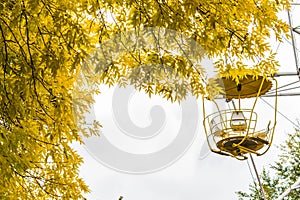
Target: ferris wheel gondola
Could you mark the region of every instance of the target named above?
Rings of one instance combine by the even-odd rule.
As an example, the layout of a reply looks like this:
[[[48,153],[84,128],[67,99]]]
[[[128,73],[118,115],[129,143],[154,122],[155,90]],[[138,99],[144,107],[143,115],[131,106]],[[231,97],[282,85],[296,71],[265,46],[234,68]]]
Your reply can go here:
[[[218,104],[214,98],[203,98],[204,129],[206,134],[208,145],[213,152],[234,157],[241,160],[247,159],[247,154],[253,153],[260,156],[266,153],[272,144],[273,137],[276,124],[277,102],[277,91],[278,85],[276,79],[272,77],[266,77],[258,76],[258,79],[250,75],[245,78],[241,78],[238,84],[233,80],[226,78],[218,79],[219,84],[224,89],[223,93],[227,101],[232,101],[235,109],[223,109],[219,108]],[[273,82],[275,85],[275,98],[272,117],[262,130],[257,125],[259,119],[255,108],[260,96],[266,94],[272,87]],[[207,101],[213,102],[216,112],[206,114],[206,105]],[[251,107],[242,107],[242,101],[247,98],[248,99],[252,98],[255,101]],[[234,100],[238,100],[238,107],[235,107]]]

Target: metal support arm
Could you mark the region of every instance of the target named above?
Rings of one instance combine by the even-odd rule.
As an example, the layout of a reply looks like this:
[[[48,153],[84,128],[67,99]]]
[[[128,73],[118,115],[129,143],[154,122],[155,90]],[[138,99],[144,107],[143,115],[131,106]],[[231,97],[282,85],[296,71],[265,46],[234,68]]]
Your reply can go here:
[[[279,200],[283,200],[285,196],[286,197],[292,190],[297,189],[298,189],[300,185],[300,176],[297,181],[292,185],[284,192],[276,199]]]

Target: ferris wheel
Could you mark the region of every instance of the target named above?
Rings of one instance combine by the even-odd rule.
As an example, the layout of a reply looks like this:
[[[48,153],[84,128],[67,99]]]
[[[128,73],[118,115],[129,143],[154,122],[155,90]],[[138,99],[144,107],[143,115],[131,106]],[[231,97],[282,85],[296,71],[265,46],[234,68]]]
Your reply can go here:
[[[223,89],[223,93],[216,98],[207,98],[203,97],[203,124],[208,146],[212,152],[223,155],[233,157],[239,160],[245,160],[250,157],[259,183],[261,187],[262,196],[266,199],[263,188],[260,182],[259,178],[252,155],[260,156],[265,154],[271,146],[273,141],[275,129],[277,122],[278,115],[280,115],[290,122],[296,127],[300,127],[282,113],[278,108],[278,98],[285,96],[300,96],[300,63],[298,54],[299,48],[296,41],[299,36],[300,39],[300,22],[293,23],[293,9],[300,9],[300,3],[291,3],[291,10],[287,11],[287,20],[290,27],[290,32],[291,38],[284,38],[286,42],[290,45],[292,49],[295,68],[289,68],[290,71],[281,71],[271,77],[254,77],[250,75],[245,78],[240,78],[238,85],[236,81],[223,77],[216,80]],[[259,114],[265,112],[256,105],[261,101],[266,104],[273,110],[263,117]],[[286,191],[279,196],[277,200],[281,200],[295,188],[300,186],[300,176],[299,179]],[[282,77],[293,77],[281,84],[279,84]],[[228,106],[222,108],[218,101],[226,102]],[[215,107],[209,112],[206,107]],[[270,97],[267,101],[265,97]],[[279,43],[277,51],[280,45]]]

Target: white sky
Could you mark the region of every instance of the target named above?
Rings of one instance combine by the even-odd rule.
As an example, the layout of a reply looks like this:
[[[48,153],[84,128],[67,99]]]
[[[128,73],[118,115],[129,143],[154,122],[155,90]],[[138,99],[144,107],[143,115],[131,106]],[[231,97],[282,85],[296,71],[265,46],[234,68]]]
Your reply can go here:
[[[247,191],[249,183],[253,182],[246,161],[239,161],[230,157],[224,157],[211,153],[205,159],[200,159],[203,149],[203,145],[206,145],[202,123],[202,102],[198,100],[200,118],[196,136],[192,144],[186,153],[176,162],[172,165],[160,171],[148,174],[136,175],[118,172],[107,167],[101,164],[89,154],[84,146],[75,145],[79,152],[83,157],[85,162],[81,168],[80,174],[89,186],[92,191],[88,196],[88,200],[117,200],[120,196],[124,196],[124,200],[181,200],[185,199],[192,200],[206,199],[213,200],[226,200],[237,199],[235,192],[240,190]],[[101,110],[101,114],[96,113],[96,117],[104,127],[102,131],[111,143],[119,148],[128,152],[138,152],[147,153],[157,151],[165,146],[176,137],[176,131],[169,131],[177,128],[180,121],[180,108],[178,104],[173,105],[158,97],[149,100],[146,95],[139,93],[134,95],[131,101],[135,104],[129,106],[129,113],[133,122],[141,126],[145,126],[150,123],[149,118],[149,112],[152,106],[157,104],[162,106],[167,116],[167,120],[163,130],[160,134],[146,141],[137,140],[130,138],[123,134],[114,123],[110,104],[113,93],[113,89],[109,89],[103,86],[102,90],[102,94],[97,97],[97,110]],[[278,124],[275,132],[275,136],[273,145],[267,153],[261,157],[254,156],[259,172],[262,172],[262,167],[266,167],[276,159],[277,151],[276,146],[286,138],[286,134],[293,131],[293,125],[278,113]],[[300,95],[295,97],[279,97],[278,110],[294,122],[299,116],[299,109],[297,105],[300,99]],[[278,55],[281,65],[280,71],[285,72],[295,72],[295,64],[291,45],[286,42],[278,47]],[[283,77],[277,78],[280,86],[297,79],[297,77]],[[265,109],[268,105],[261,103],[261,109]],[[275,49],[278,43],[274,43]],[[295,20],[296,15],[294,14],[293,19]],[[299,43],[300,37],[297,35]],[[300,24],[293,23],[295,26]],[[264,98],[269,101],[272,99]],[[285,17],[286,13],[282,16]]]

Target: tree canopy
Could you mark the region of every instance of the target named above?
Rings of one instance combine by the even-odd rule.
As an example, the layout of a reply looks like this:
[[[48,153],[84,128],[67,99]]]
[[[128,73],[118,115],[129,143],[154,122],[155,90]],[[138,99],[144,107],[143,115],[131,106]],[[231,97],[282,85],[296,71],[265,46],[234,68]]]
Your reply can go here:
[[[286,34],[289,28],[286,24],[276,16],[281,10],[289,8],[289,1],[222,1],[218,0],[200,1],[165,1],[149,0],[147,1],[104,1],[103,6],[103,14],[108,15],[109,21],[104,24],[103,28],[108,34],[100,34],[99,39],[100,43],[107,40],[112,35],[133,30],[138,32],[145,27],[158,27],[177,31],[195,41],[195,43],[201,45],[207,55],[216,60],[215,66],[221,76],[228,77],[237,80],[247,74],[266,76],[272,75],[276,72],[278,65],[275,56],[270,47],[269,40],[272,34],[281,42],[281,34]],[[194,63],[188,62],[189,57],[193,57],[200,51],[195,51],[194,45],[189,45],[190,49],[186,49],[184,55],[172,56],[173,61],[171,65],[181,75],[185,78],[184,87],[190,92],[197,97],[205,93],[206,83],[201,80],[203,66],[198,66]],[[133,62],[114,60],[113,64],[106,66],[108,71],[112,70],[124,72],[113,80],[112,83],[117,83],[123,79],[130,79],[128,70],[138,65],[127,64]],[[149,53],[148,49],[127,52],[136,62],[140,66],[142,66],[154,57],[153,53]],[[171,92],[174,100],[181,100],[186,95],[173,90],[153,86],[149,91],[153,91],[154,94],[159,94],[165,92]],[[163,52],[170,55],[170,51],[163,46],[158,44],[153,47],[154,53]],[[171,63],[161,58],[165,55],[156,55],[158,62],[162,64]],[[185,60],[185,62],[176,62],[179,58]],[[151,40],[152,43],[159,43],[159,42]],[[144,87],[148,88],[149,84],[145,84]],[[180,48],[181,44],[174,45]],[[155,40],[160,40],[158,36]]]
[[[270,48],[269,38],[272,34],[281,41],[281,34],[286,34],[289,27],[277,17],[277,13],[290,7],[288,0],[179,0],[127,0],[67,0],[0,0],[0,83],[1,87],[0,92],[0,199],[82,199],[88,188],[78,174],[78,168],[83,160],[69,145],[75,141],[82,142],[82,135],[97,134],[100,126],[96,121],[91,127],[86,127],[84,115],[93,102],[92,95],[98,92],[97,87],[84,87],[85,81],[91,84],[133,84],[139,89],[143,89],[149,94],[160,94],[173,101],[183,99],[189,92],[196,96],[205,95],[207,83],[201,79],[205,74],[202,67],[188,58],[199,54],[199,48],[190,44],[199,44],[209,57],[217,59],[216,66],[222,75],[233,78],[250,74],[267,76],[274,74],[278,64]],[[131,48],[114,60],[107,56],[104,63],[96,57],[97,53],[106,51],[111,40],[124,33],[132,31],[136,34],[148,27],[174,31],[183,35],[193,41],[184,47],[185,51],[171,52],[172,47],[181,49],[176,40],[166,41],[164,46],[159,44],[159,38],[152,37],[152,41],[137,41],[141,43],[156,43],[151,48]],[[176,75],[174,82],[166,81],[168,74],[161,75],[159,70],[140,67],[154,63],[167,65]],[[132,47],[136,46],[135,38],[128,38]],[[79,78],[82,73],[86,75],[84,82]],[[92,69],[94,70],[91,76],[84,72]],[[244,60],[252,61],[253,65],[248,66]],[[176,81],[179,75],[182,82]],[[153,79],[146,77],[150,74]],[[119,44],[125,46],[130,44]]]

